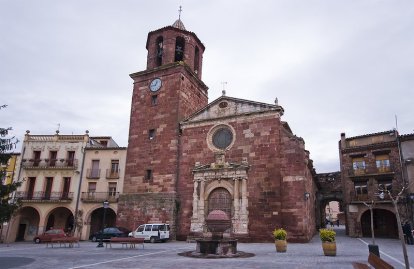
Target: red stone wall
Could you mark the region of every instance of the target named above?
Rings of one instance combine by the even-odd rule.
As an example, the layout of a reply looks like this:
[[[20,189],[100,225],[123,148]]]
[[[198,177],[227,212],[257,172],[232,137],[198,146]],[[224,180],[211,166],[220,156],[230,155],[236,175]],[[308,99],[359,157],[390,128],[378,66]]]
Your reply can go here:
[[[292,140],[283,133],[279,119],[273,115],[266,116],[243,116],[219,122],[230,124],[235,130],[235,144],[225,153],[226,162],[242,163],[243,158],[246,158],[250,166],[248,173],[248,188],[249,236],[251,241],[273,241],[271,232],[277,227],[284,227],[298,235],[309,239],[309,230],[303,225],[302,219],[305,214],[303,193],[308,188],[312,191],[311,186],[305,186],[304,181],[296,182],[282,183],[283,175],[304,175],[306,179],[312,181],[305,163],[306,155],[303,147],[303,143],[299,143],[297,139]],[[193,176],[191,172],[196,162],[207,164],[215,162],[214,153],[208,148],[206,138],[209,131],[217,122],[212,122],[208,124],[201,124],[197,126],[183,126],[183,131],[181,139],[182,151],[180,162],[180,177],[177,189],[180,195],[181,212],[179,212],[177,238],[185,238],[190,230],[190,221],[192,213]],[[311,205],[308,210],[313,210]]]
[[[124,188],[124,193],[149,192],[175,192],[178,150],[177,146],[179,133],[178,126],[179,121],[207,104],[206,89],[199,90],[198,80],[194,79],[184,66],[179,64],[173,67],[154,73],[150,72],[140,74],[134,78],[134,91],[132,99],[129,141],[127,153],[126,170]],[[151,105],[151,93],[148,86],[154,77],[162,78],[163,84],[161,88],[157,93],[158,97],[158,105]],[[153,170],[153,179],[148,181],[144,178],[148,169]],[[149,140],[149,132],[152,128],[156,130],[155,139]]]
[[[316,189],[316,185],[309,164],[309,152],[305,151],[303,139],[297,137],[285,131],[282,132],[282,149],[281,153],[282,165],[281,173],[283,178],[282,183],[282,215],[283,222],[282,226],[289,232],[289,240],[295,242],[306,242],[310,240],[316,231],[315,222],[315,212],[314,205]],[[309,193],[310,197],[305,200],[305,193]]]
[[[175,218],[179,205],[177,204],[176,193],[140,193],[138,194],[127,194],[121,196],[118,202],[118,208],[117,225],[134,231],[139,225],[147,223],[170,223],[170,238],[175,239]]]

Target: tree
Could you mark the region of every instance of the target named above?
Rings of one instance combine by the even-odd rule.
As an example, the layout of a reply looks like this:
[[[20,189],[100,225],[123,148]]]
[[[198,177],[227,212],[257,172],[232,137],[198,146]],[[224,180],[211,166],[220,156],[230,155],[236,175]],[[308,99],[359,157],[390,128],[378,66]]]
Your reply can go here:
[[[8,152],[15,148],[19,140],[13,136],[9,137],[9,131],[13,129],[11,127],[5,128],[0,127],[0,164],[3,164],[0,169],[0,177],[1,181],[0,188],[0,223],[7,222],[11,219],[12,215],[17,209],[19,206],[19,201],[12,198],[11,194],[22,184],[22,180],[14,181],[7,185],[6,178],[6,169],[8,161],[11,156]],[[7,105],[1,105],[0,109],[4,109]]]
[[[405,267],[406,269],[410,269],[407,251],[405,244],[404,235],[402,230],[402,226],[401,219],[398,208],[398,202],[400,198],[401,198],[408,187],[409,186],[403,186],[397,195],[393,196],[392,192],[387,188],[384,186],[380,186],[379,191],[380,189],[380,198],[383,199],[385,194],[387,194],[391,200],[395,210],[396,214],[398,230],[399,238],[401,242],[402,246],[404,259],[405,263]]]

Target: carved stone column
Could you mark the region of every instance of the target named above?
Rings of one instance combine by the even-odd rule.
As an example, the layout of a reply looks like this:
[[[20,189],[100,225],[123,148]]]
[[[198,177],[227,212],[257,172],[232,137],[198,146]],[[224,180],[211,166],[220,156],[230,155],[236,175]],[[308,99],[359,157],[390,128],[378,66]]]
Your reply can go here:
[[[198,201],[199,199],[197,194],[198,182],[197,180],[194,180],[193,195],[193,214],[192,218],[195,219],[199,218],[198,217]]]
[[[246,178],[242,178],[242,184],[241,189],[242,197],[241,201],[240,218],[240,223],[239,230],[238,232],[242,234],[247,234],[248,232],[248,208],[247,189],[247,180]]]
[[[234,198],[233,202],[234,208],[234,217],[237,218],[238,218],[239,214],[240,203],[239,198],[239,180],[240,179],[236,178],[234,180]]]
[[[191,232],[196,233],[202,233],[203,231],[205,217],[204,214],[204,195],[205,183],[204,179],[200,179],[200,194],[198,197],[197,192],[199,182],[198,180],[194,180],[193,198],[193,215],[191,221],[191,226],[190,228]]]
[[[246,178],[243,178],[242,181],[242,187],[241,189],[242,195],[241,212],[243,213],[247,213],[247,185]]]

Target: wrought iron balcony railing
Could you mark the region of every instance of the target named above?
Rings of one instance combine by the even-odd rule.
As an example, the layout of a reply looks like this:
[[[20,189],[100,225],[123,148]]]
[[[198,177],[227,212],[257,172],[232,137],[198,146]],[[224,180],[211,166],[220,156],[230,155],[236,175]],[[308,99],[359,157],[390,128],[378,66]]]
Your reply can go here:
[[[382,199],[378,193],[372,195],[368,194],[360,194],[353,191],[350,193],[351,202],[371,202],[372,200],[376,202],[385,201],[389,201],[391,200],[389,195],[386,193],[385,192]],[[393,191],[392,189],[391,194],[394,198],[398,193],[398,191]]]
[[[50,202],[68,202],[72,201],[73,197],[73,192],[47,192],[41,191],[33,192],[19,191],[15,193],[15,198],[20,200],[24,202],[39,202],[37,201],[45,202],[49,201]]]
[[[107,169],[106,172],[106,178],[109,179],[119,179],[120,175],[120,169],[115,170],[111,169]]]
[[[119,194],[119,192],[82,192],[81,195],[81,199],[83,202],[94,203],[98,203],[106,201],[111,202],[118,202]]]
[[[100,171],[101,173],[100,169],[87,169],[86,177],[90,179],[99,179],[100,177]]]
[[[373,166],[367,166],[364,168],[360,168],[354,169],[352,168],[348,170],[348,175],[352,177],[355,177],[369,175],[376,175],[393,174],[395,170],[394,171],[394,166],[390,165],[391,166],[379,166],[381,167]]]
[[[62,169],[73,170],[78,168],[78,160],[76,159],[22,159],[22,167],[26,169]]]

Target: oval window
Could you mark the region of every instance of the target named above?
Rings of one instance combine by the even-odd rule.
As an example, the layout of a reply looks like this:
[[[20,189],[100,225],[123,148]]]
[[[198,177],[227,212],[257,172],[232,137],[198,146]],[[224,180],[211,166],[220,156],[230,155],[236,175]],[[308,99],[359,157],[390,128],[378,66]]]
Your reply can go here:
[[[213,145],[220,149],[225,149],[232,143],[233,139],[233,135],[231,131],[227,128],[220,128],[214,133],[212,139]]]
[[[219,102],[219,107],[222,108],[226,108],[228,105],[228,103],[226,102],[221,102],[220,104]]]

